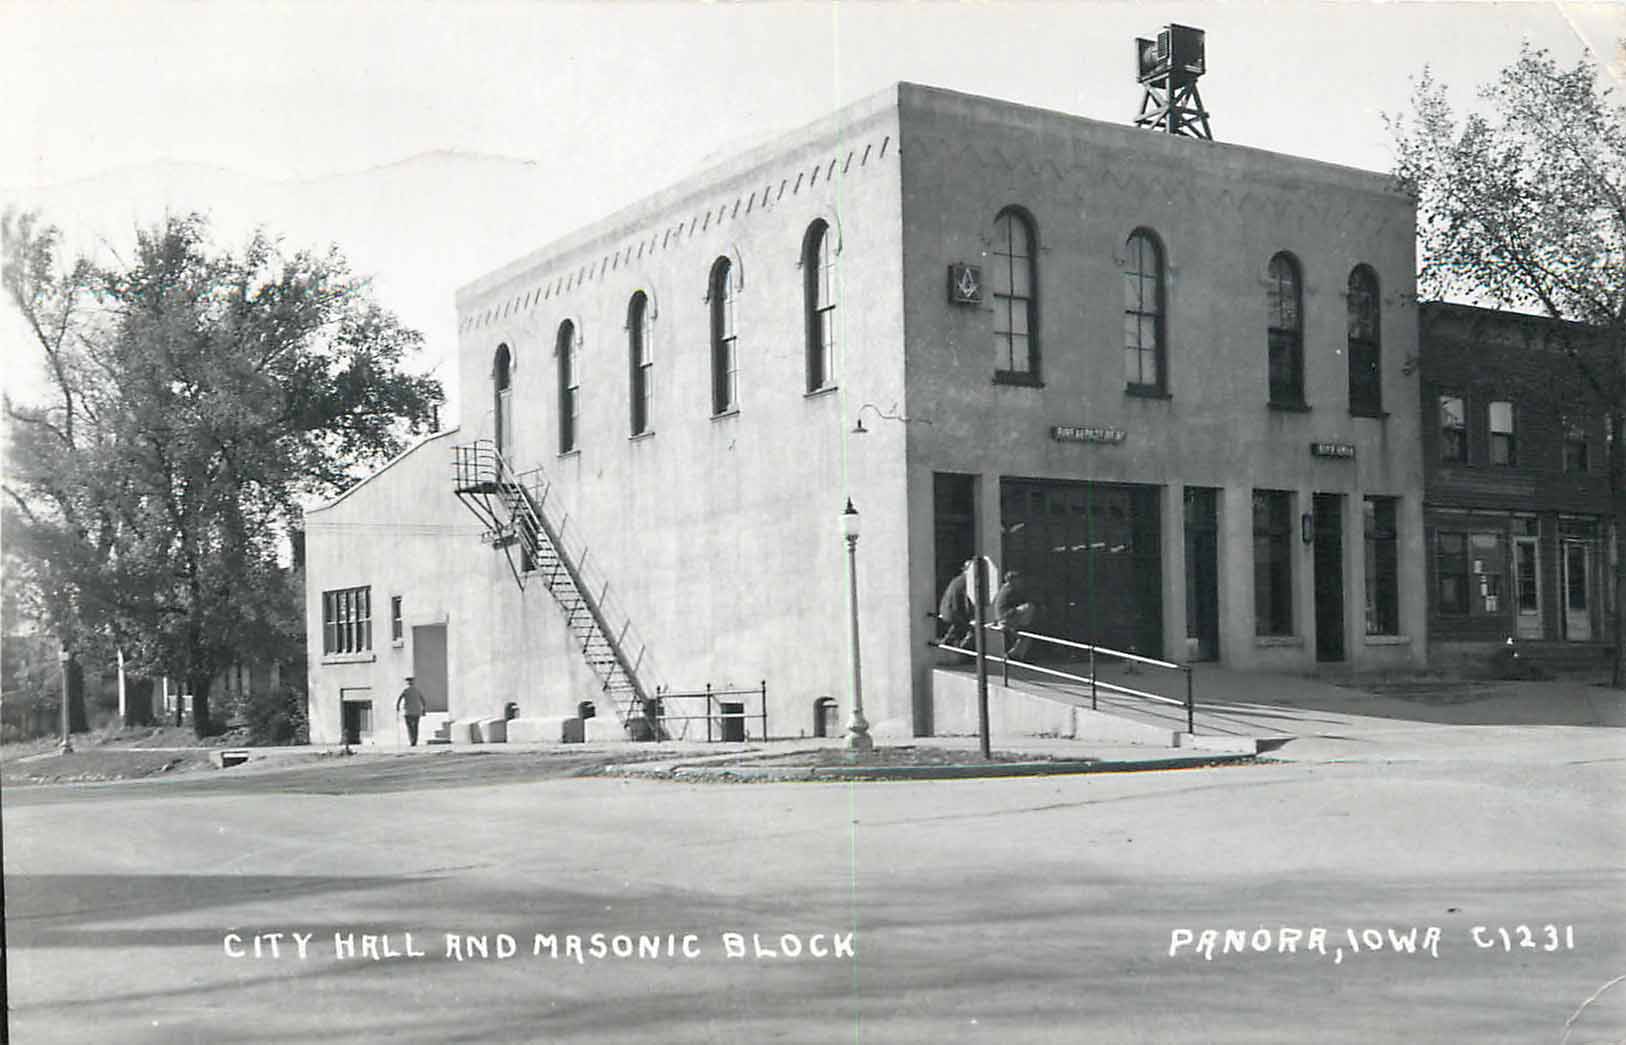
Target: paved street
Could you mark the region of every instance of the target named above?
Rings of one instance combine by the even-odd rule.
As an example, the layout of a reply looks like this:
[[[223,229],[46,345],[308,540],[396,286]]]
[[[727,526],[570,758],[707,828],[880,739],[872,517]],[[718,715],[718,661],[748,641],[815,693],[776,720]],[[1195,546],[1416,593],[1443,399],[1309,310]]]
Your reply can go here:
[[[1417,727],[1389,720],[1387,732],[1345,740],[1356,762],[1327,740],[1300,749],[1305,761],[1174,772],[920,783],[718,785],[588,778],[449,786],[441,767],[416,789],[405,758],[357,769],[357,789],[268,790],[252,777],[8,793],[3,814],[12,1037],[15,1042],[839,1042],[1574,1042],[1617,1041],[1626,1029],[1626,982],[1606,991],[1566,1027],[1589,996],[1626,971],[1626,746],[1618,729],[1542,725]],[[485,936],[486,958],[449,956],[446,933]],[[1396,953],[1390,935],[1415,929],[1419,950],[1440,930],[1435,953]],[[303,960],[286,934],[275,959],[261,933],[310,934]],[[361,957],[365,934],[387,934],[388,958]],[[1225,953],[1225,929],[1247,931],[1246,953]],[[658,936],[659,957],[636,957],[638,936]],[[358,957],[336,957],[335,934],[354,939]],[[724,933],[740,933],[747,956],[732,958]],[[779,957],[753,955],[752,933]]]

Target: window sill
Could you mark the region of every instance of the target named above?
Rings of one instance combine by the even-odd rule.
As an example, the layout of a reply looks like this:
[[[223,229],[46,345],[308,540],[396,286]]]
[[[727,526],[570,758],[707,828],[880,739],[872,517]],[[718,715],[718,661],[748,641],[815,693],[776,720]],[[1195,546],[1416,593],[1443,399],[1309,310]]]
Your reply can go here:
[[[392,648],[399,649],[404,648],[404,639],[393,639],[391,643]]]
[[[1374,410],[1351,407],[1349,411],[1350,415],[1354,417],[1368,418],[1379,420],[1386,420],[1390,415],[1390,413],[1381,409]]]
[[[321,663],[326,665],[370,663],[376,662],[376,654],[370,651],[363,653],[337,654],[327,654],[322,657]]]
[[[1044,388],[1044,383],[1040,378],[1032,374],[1019,372],[1001,371],[995,371],[992,382],[997,385],[1007,385],[1027,387]]]
[[[1255,648],[1300,647],[1304,645],[1303,637],[1294,635],[1256,635],[1254,640]]]
[[[839,386],[835,385],[828,385],[804,392],[804,399],[813,399],[828,396],[836,392]]]
[[[715,422],[721,421],[739,416],[740,411],[738,407],[733,407],[723,411],[711,414],[711,420]]]
[[[1368,646],[1408,646],[1412,644],[1412,638],[1408,635],[1366,635],[1363,643]]]
[[[629,441],[635,442],[650,439],[654,437],[656,431],[648,429],[643,431],[635,433],[629,435]]]
[[[1286,401],[1268,400],[1267,404],[1268,408],[1273,411],[1293,413],[1307,413],[1311,411],[1311,407],[1303,401]]]
[[[1129,397],[1158,400],[1172,400],[1173,394],[1156,386],[1136,384],[1130,384],[1125,387],[1125,395]]]
[[[557,455],[558,459],[563,459],[575,457],[579,457],[581,453],[580,448],[572,448],[572,449],[560,451]]]

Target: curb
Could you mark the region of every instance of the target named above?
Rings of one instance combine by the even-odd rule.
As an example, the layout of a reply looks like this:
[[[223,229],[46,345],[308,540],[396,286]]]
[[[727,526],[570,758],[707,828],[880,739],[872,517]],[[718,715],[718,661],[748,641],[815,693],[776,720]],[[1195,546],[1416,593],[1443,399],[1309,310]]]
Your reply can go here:
[[[1140,772],[1195,768],[1253,762],[1255,755],[1237,753],[1120,761],[1080,760],[902,766],[720,766],[650,763],[606,766],[601,772],[606,775],[694,781],[835,781],[969,779]]]

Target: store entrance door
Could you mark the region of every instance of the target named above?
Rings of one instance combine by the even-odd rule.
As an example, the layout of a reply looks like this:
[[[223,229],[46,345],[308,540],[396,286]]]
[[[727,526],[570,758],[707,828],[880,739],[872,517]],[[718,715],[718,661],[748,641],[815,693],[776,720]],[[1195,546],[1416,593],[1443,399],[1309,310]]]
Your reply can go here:
[[[1571,641],[1590,641],[1592,637],[1590,591],[1591,571],[1588,543],[1583,540],[1566,538],[1561,541],[1561,572],[1563,591],[1565,638]]]
[[[1315,494],[1313,500],[1314,530],[1314,571],[1316,654],[1318,661],[1335,662],[1345,660],[1342,512],[1343,494]]]

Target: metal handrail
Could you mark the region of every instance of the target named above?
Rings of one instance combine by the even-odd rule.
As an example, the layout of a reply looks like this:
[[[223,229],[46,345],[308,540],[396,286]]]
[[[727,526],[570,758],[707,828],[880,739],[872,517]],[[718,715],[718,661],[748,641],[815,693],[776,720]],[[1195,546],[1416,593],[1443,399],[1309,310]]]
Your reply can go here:
[[[1080,683],[1091,683],[1091,678],[1019,660],[1012,660],[985,653],[986,660],[1008,666],[1014,664],[1023,669]],[[1137,697],[1181,707],[1186,706],[1184,701],[1162,695],[1134,689],[1109,682],[1097,680],[1095,684],[1098,688],[1121,694]],[[943,644],[938,648],[971,656],[975,655],[975,650]]]
[[[1022,630],[1008,633],[1004,625],[997,622],[984,622],[983,627],[1007,635],[1007,653],[1009,648],[1010,635],[1089,652],[1089,676],[1080,676],[1019,661],[1014,662],[1027,669],[1075,680],[1089,685],[1092,710],[1098,708],[1097,690],[1102,687],[1112,692],[1183,706],[1186,710],[1188,732],[1195,734],[1194,672],[1191,666],[1156,659],[1129,652]],[[1098,681],[1096,670],[1097,653],[1161,668],[1180,671],[1185,675],[1185,701]],[[984,653],[984,659],[1001,663],[1005,682],[1008,687],[1011,661],[1008,657],[995,657]],[[975,652],[940,644],[941,648],[976,656]]]

